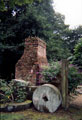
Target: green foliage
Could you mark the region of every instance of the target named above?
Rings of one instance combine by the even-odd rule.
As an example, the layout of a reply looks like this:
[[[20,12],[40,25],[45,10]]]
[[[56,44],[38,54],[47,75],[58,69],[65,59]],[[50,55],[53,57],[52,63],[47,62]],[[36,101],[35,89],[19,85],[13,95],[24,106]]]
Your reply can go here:
[[[80,66],[78,67],[82,69],[82,37],[80,40],[76,45],[74,51],[74,56],[73,63],[77,65],[78,66]]]
[[[59,77],[57,76],[61,76],[61,62],[52,62],[49,67],[44,67],[42,72],[41,73],[43,77],[41,77],[45,80],[43,81],[52,82],[50,81],[55,80]],[[78,69],[72,65],[69,65],[68,80],[68,89],[69,93],[72,92],[74,92],[78,85],[81,83],[82,79],[82,75],[79,71],[78,73]]]
[[[47,42],[47,56],[49,60],[54,60],[55,61],[68,58],[71,54],[69,49],[67,48],[65,42],[64,44],[63,38],[62,40],[60,35],[54,35],[54,37],[50,40]]]
[[[68,78],[69,87],[68,85],[69,92],[74,92],[78,85],[81,83],[82,79],[82,74],[78,72],[78,69],[76,67],[73,66],[69,67]]]
[[[0,99],[1,97],[0,103],[13,102],[24,102],[26,100],[27,96],[27,91],[26,87],[24,83],[22,84],[18,82],[19,83],[14,83],[16,82],[12,81],[8,84],[5,80],[0,79],[0,83],[1,87],[0,90]]]
[[[66,46],[71,52],[73,55],[74,51],[74,48],[75,46],[78,42],[81,37],[82,39],[82,26],[78,26],[78,27],[72,30],[70,29],[65,29],[63,33],[63,38],[65,42]]]
[[[32,3],[37,0],[2,0],[0,2],[0,11],[5,11],[9,9],[13,8],[17,5],[21,6],[27,4]],[[39,1],[41,0],[38,0]]]
[[[12,96],[13,92],[12,90],[5,80],[0,79],[0,103],[13,101],[13,94]]]
[[[13,84],[12,83],[13,94],[15,103],[16,102],[24,102],[26,100],[27,96],[27,91],[26,87],[24,83],[20,84],[22,83],[18,82]]]
[[[60,72],[60,67],[61,67],[59,63],[57,62],[51,62],[51,64],[50,65],[46,67],[44,66],[43,68],[42,75],[44,79],[44,81],[45,81],[49,82],[57,77]]]
[[[29,36],[37,36],[46,41],[47,45],[47,56],[49,60],[52,59],[58,60],[62,58],[66,58],[69,56],[69,52],[68,48],[65,43],[64,37],[66,34],[65,30],[66,31],[68,27],[64,23],[64,16],[60,14],[55,12],[52,6],[52,0],[41,0],[41,2],[38,2],[37,0],[31,4],[20,7],[16,6],[16,9],[7,11],[8,12],[1,12],[0,14],[1,24],[0,29],[1,49],[7,48],[11,50],[14,46],[17,50],[17,46],[23,42],[24,42],[24,39]],[[14,11],[16,15],[13,14]],[[8,47],[9,46],[11,47]]]

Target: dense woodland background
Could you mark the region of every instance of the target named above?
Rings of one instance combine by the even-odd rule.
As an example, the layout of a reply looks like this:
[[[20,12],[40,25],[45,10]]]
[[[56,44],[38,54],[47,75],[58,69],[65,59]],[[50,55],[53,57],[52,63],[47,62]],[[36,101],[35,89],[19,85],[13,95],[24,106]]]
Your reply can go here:
[[[0,5],[0,77],[2,78],[9,79],[14,78],[15,70],[15,65],[16,63],[23,53],[24,47],[24,39],[30,36],[35,36],[39,37],[47,43],[47,55],[48,61],[59,61],[62,59],[67,58],[71,63],[77,65],[81,71],[82,68],[82,26],[78,26],[77,28],[73,29],[69,29],[69,25],[65,25],[64,23],[65,17],[59,13],[55,12],[55,11],[52,6],[53,2],[52,0],[40,0],[42,1],[34,0],[35,1],[23,0],[20,4],[19,0],[12,0],[12,2],[9,1],[5,2],[2,0],[1,0]],[[12,77],[11,75],[12,73]]]

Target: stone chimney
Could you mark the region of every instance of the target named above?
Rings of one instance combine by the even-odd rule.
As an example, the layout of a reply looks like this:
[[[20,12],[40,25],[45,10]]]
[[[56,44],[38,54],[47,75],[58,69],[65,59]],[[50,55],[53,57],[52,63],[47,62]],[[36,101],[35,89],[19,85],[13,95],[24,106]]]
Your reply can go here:
[[[42,82],[38,80],[37,73],[40,69],[41,68],[43,67],[41,66],[47,66],[48,64],[48,62],[46,56],[46,43],[44,41],[37,37],[30,37],[26,39],[25,40],[25,47],[24,52],[22,56],[19,61],[18,61],[16,65],[15,76],[16,79],[22,79],[27,81],[31,81],[32,84],[35,85],[38,83],[36,82]]]

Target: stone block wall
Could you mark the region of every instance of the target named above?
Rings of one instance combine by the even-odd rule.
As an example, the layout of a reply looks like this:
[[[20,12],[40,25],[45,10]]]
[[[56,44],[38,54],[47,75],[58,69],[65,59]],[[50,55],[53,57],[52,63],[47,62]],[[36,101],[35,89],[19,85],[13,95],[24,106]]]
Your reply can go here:
[[[17,63],[15,69],[15,78],[18,79],[22,79],[27,81],[31,81],[32,84],[35,85],[37,84],[38,80],[37,74],[36,74],[42,66],[47,65],[48,65],[48,62],[46,56],[46,43],[44,41],[37,37],[30,37],[26,39],[25,40],[25,47],[24,52],[22,56],[18,62]],[[39,82],[41,82],[40,80]]]

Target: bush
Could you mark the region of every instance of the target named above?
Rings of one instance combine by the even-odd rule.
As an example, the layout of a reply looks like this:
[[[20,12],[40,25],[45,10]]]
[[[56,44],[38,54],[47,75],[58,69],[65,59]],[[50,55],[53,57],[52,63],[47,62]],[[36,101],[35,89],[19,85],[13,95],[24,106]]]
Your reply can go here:
[[[61,69],[61,67],[59,63],[57,62],[51,62],[49,66],[46,67],[45,65],[43,68],[42,73],[41,73],[44,79],[44,81],[45,81],[49,82],[57,77],[57,74],[58,76],[61,71],[60,67]]]
[[[81,38],[78,44],[77,43],[74,50],[74,54],[73,63],[77,65],[77,67],[78,65],[81,70],[82,68],[82,40]]]
[[[61,77],[61,62],[52,62],[49,67],[44,67],[42,72],[41,73],[44,79],[44,81],[51,82],[53,80],[57,79],[60,74]],[[81,83],[82,79],[82,74],[78,72],[78,70],[75,66],[71,65],[72,66],[69,65],[68,80],[68,89],[69,93],[72,92],[74,92],[77,86]]]
[[[75,90],[80,83],[81,83],[82,79],[82,74],[78,72],[78,69],[77,68],[73,66],[69,66],[68,79],[68,86],[69,84],[68,88],[69,92],[75,92]]]
[[[13,82],[12,80],[11,84],[12,82],[12,86],[14,99],[15,102],[22,102],[26,100],[27,96],[27,88],[25,84],[23,83],[17,82]]]
[[[8,102],[13,101],[13,94],[12,96],[13,92],[11,88],[7,83],[5,80],[0,79],[0,103]]]
[[[27,89],[25,85],[23,84],[25,83],[22,84],[18,82],[19,83],[14,83],[16,82],[12,81],[8,84],[5,80],[0,79],[0,84],[1,88],[0,89],[0,99],[1,97],[0,103],[13,102],[22,102],[26,100],[27,96]]]

